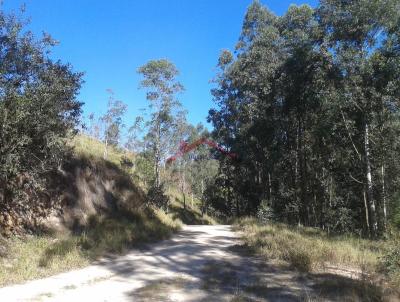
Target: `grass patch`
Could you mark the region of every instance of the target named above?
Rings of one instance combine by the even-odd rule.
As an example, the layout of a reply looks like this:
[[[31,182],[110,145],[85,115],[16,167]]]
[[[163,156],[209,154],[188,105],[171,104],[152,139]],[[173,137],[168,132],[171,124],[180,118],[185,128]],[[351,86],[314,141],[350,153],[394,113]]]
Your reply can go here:
[[[45,277],[74,268],[86,267],[92,261],[108,253],[123,253],[135,245],[167,238],[181,227],[181,223],[158,209],[146,209],[134,214],[123,214],[113,217],[96,218],[92,217],[87,227],[79,234],[62,236],[58,238],[51,236],[29,236],[22,238],[14,238],[7,240],[8,246],[8,251],[5,257],[0,258],[0,286],[17,283],[27,280]]]
[[[207,215],[201,215],[201,211],[197,208],[190,205],[186,205],[186,210],[180,202],[173,202],[169,207],[169,213],[175,218],[173,219],[178,219],[182,221],[184,223],[188,225],[213,225],[217,224],[215,220],[211,217]]]
[[[65,203],[63,221],[66,229],[53,234],[17,237],[5,239],[0,238],[0,286],[17,283],[28,280],[45,277],[68,270],[86,266],[96,259],[108,253],[123,253],[128,249],[136,245],[167,238],[181,227],[181,221],[159,209],[144,207],[145,194],[131,178],[132,167],[124,166],[124,160],[128,159],[133,161],[134,155],[109,145],[107,160],[103,160],[104,146],[102,142],[84,135],[78,135],[69,143],[74,149],[75,157],[65,166],[65,177],[54,184],[62,189]],[[71,230],[69,235],[65,230]]]
[[[289,262],[293,267],[306,272],[318,268],[323,268],[327,265],[337,265],[343,267],[351,267],[359,269],[364,272],[372,272],[377,269],[380,257],[382,257],[385,251],[386,245],[385,241],[371,241],[350,236],[328,236],[328,234],[320,230],[312,228],[296,227],[289,227],[283,224],[274,223],[263,225],[259,224],[256,219],[250,218],[246,218],[238,221],[235,225],[236,229],[243,232],[243,238],[245,242],[250,248],[268,258],[282,260]]]
[[[74,149],[74,153],[79,156],[91,157],[96,158],[103,158],[105,147],[104,143],[96,139],[83,134],[74,136],[76,137],[71,141],[71,145]],[[107,161],[111,162],[121,167],[121,163],[123,162],[123,158],[126,158],[132,161],[134,160],[134,154],[113,146],[107,146]]]
[[[348,291],[345,296],[362,297],[363,301],[381,301],[387,293],[393,294],[392,289],[400,288],[400,279],[395,279],[399,276],[397,272],[389,276],[391,286],[387,287],[387,277],[382,279],[382,261],[393,243],[383,240],[377,241],[362,239],[351,235],[331,236],[319,229],[302,227],[292,227],[278,223],[260,224],[255,218],[244,218],[239,220],[234,224],[234,228],[241,232],[245,245],[253,252],[266,258],[281,261],[288,263],[294,268],[302,272],[318,272],[322,270],[329,271],[331,276],[339,275],[343,277],[333,280],[326,279],[320,284],[319,289],[325,292],[331,292],[335,295],[343,291],[346,285]],[[368,295],[372,299],[367,299]]]
[[[187,197],[186,204],[186,209],[184,206],[182,194],[181,194],[174,188],[170,188],[167,190],[167,194],[171,201],[168,211],[174,218],[181,220],[184,224],[191,225],[214,225],[219,223],[212,217],[201,213],[201,201],[196,198],[191,199],[191,197]]]

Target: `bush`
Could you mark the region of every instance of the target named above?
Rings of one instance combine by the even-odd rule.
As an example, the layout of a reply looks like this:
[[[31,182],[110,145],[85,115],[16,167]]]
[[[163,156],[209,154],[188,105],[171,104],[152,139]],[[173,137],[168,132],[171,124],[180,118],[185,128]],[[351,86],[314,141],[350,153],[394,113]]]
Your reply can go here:
[[[285,260],[289,262],[293,267],[302,272],[307,272],[311,271],[312,267],[312,260],[309,252],[298,248],[292,248],[287,251],[287,255]]]
[[[257,215],[256,215],[258,219],[261,223],[266,223],[274,219],[274,214],[272,209],[269,205],[269,203],[267,200],[263,200],[260,204],[259,209],[258,207]]]
[[[391,221],[393,226],[399,230],[400,230],[400,194],[396,194],[391,202],[391,208],[390,213],[392,213],[391,216]]]
[[[169,198],[165,193],[164,187],[162,183],[161,185],[158,186],[152,185],[148,191],[147,196],[147,201],[148,205],[149,205],[161,208],[165,210],[167,210],[169,202]]]
[[[400,240],[395,240],[388,249],[384,256],[380,258],[380,264],[383,271],[392,275],[396,275],[400,276]]]

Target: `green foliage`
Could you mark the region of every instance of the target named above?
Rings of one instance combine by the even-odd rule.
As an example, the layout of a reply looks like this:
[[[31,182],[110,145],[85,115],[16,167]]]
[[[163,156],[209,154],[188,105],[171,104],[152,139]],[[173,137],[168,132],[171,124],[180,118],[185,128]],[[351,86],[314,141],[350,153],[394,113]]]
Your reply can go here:
[[[387,272],[392,273],[400,273],[400,253],[399,246],[398,244],[394,244],[389,250],[382,258],[381,261],[382,265]]]
[[[121,129],[123,126],[122,121],[122,117],[126,111],[127,107],[128,106],[121,101],[115,99],[113,91],[109,90],[110,95],[108,103],[108,108],[106,113],[101,118],[101,120],[104,124],[104,137],[105,147],[107,148],[109,144],[114,146],[118,146],[120,141],[120,137]],[[107,150],[106,148],[104,153],[105,159],[107,156]]]
[[[187,202],[188,204],[184,205],[182,198],[182,194],[176,189],[170,187],[168,194],[170,201],[167,212],[175,219],[178,219],[184,223],[188,225],[213,225],[218,223],[213,217],[209,216],[202,211],[203,202],[194,198],[193,201]]]
[[[388,214],[393,210],[388,203],[399,190],[400,165],[398,164],[400,124],[399,116],[400,78],[400,34],[398,1],[355,1],[323,0],[315,10],[306,5],[291,6],[283,16],[277,17],[258,1],[253,2],[245,16],[235,56],[226,51],[222,52],[219,61],[220,72],[215,80],[217,87],[212,91],[216,107],[209,111],[209,120],[214,126],[214,135],[222,145],[239,155],[240,161],[233,161],[221,158],[217,178],[208,191],[214,206],[226,216],[255,215],[262,200],[268,200],[277,219],[288,223],[319,227],[334,232],[351,231],[370,236],[378,236],[384,234],[388,221]]]
[[[147,203],[151,205],[159,208],[166,209],[169,203],[169,199],[167,195],[165,194],[165,190],[163,184],[161,184],[157,186],[156,185],[152,185],[149,189],[147,195]]]
[[[138,73],[143,76],[140,87],[146,89],[146,97],[149,102],[149,119],[145,121],[145,126],[148,130],[145,136],[145,149],[150,150],[152,159],[154,166],[155,187],[159,187],[161,183],[160,174],[160,166],[166,155],[171,149],[171,138],[176,120],[181,106],[180,102],[177,100],[176,95],[184,89],[182,84],[175,78],[180,74],[174,64],[164,59],[150,61],[138,69]],[[138,119],[137,117],[135,124],[137,124]]]
[[[270,206],[270,204],[267,200],[263,200],[260,204],[259,208],[258,208],[256,216],[258,220],[262,223],[266,223],[274,220],[274,215],[273,211]]]
[[[0,33],[1,37],[0,60],[0,210],[2,214],[0,223],[6,228],[21,224],[20,218],[31,220],[31,216],[45,215],[45,209],[51,208],[55,205],[40,201],[37,197],[43,190],[47,175],[58,168],[67,154],[66,139],[70,137],[78,123],[82,104],[76,98],[82,82],[82,74],[74,72],[69,64],[64,64],[59,61],[53,61],[49,55],[50,50],[56,43],[50,36],[45,34],[41,39],[35,39],[32,33],[26,30],[24,21],[14,15],[7,15],[0,10]],[[38,202],[30,200],[35,195],[34,199]]]
[[[400,230],[400,195],[398,192],[393,198],[391,202],[391,221],[394,227]]]

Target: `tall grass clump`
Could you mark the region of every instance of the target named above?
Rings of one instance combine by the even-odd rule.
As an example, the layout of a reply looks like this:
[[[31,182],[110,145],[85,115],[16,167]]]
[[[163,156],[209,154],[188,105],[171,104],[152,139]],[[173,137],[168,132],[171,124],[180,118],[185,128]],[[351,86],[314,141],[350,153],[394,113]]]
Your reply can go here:
[[[337,236],[330,236],[326,233],[316,228],[298,227],[290,227],[286,225],[277,223],[261,224],[255,219],[251,218],[244,218],[235,223],[235,227],[243,233],[243,239],[250,248],[269,259],[275,259],[289,262],[292,266],[301,271],[309,271],[319,268],[323,268],[329,265],[351,267],[363,271],[371,272],[376,270],[379,262],[379,257],[383,256],[384,250],[384,243],[379,241],[371,241],[354,237],[349,235]]]

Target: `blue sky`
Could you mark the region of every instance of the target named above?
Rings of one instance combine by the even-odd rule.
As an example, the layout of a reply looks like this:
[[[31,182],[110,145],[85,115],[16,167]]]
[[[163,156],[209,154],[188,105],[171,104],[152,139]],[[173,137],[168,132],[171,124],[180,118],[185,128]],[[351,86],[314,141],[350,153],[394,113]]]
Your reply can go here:
[[[98,116],[106,111],[107,97],[106,89],[111,88],[117,98],[125,102],[129,107],[125,120],[125,124],[131,124],[141,108],[147,105],[143,91],[138,90],[139,77],[136,72],[137,68],[152,59],[167,58],[176,64],[181,74],[179,78],[186,90],[179,98],[189,113],[188,118],[191,123],[205,122],[208,111],[213,105],[210,89],[213,85],[209,82],[215,75],[218,56],[222,49],[233,49],[239,36],[244,15],[251,0],[116,0],[112,1],[92,0],[3,0],[4,11],[17,10],[24,2],[26,6],[26,16],[31,18],[30,30],[39,35],[43,30],[61,42],[53,51],[53,57],[72,64],[75,70],[85,72],[85,83],[82,88],[79,98],[84,102],[84,115],[94,112]],[[316,7],[317,0],[264,0],[263,3],[278,15],[283,14],[291,3],[298,4],[306,3]]]

